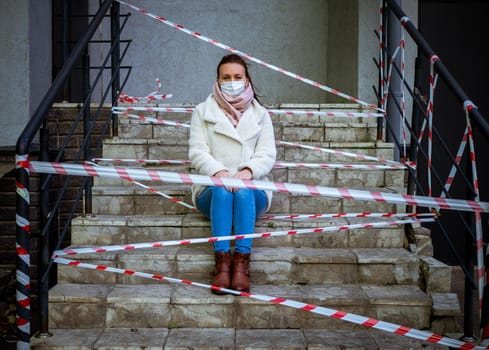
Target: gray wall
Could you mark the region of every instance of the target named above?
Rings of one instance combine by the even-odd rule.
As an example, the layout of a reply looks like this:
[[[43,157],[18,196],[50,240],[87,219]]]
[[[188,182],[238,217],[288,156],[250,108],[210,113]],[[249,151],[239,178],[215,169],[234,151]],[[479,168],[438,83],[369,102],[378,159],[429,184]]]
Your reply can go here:
[[[328,29],[328,0],[288,0],[248,0],[244,1],[226,0],[144,1],[133,0],[134,4],[174,22],[280,67],[320,82],[327,83]],[[162,92],[172,93],[174,97],[169,103],[197,103],[206,98],[215,79],[215,68],[220,58],[228,52],[160,23],[155,20],[131,10],[132,14],[124,37],[135,39],[125,62],[134,68],[124,92],[131,95],[141,96],[154,90],[154,80],[159,77],[163,84]],[[255,84],[260,91],[263,103],[303,102],[326,102],[327,93],[253,63],[251,67],[251,73]],[[121,4],[122,13],[129,9]]]
[[[0,146],[14,146],[18,138],[51,82],[51,0],[30,1],[26,0],[3,0],[0,15],[0,71]]]
[[[247,0],[243,1],[227,0],[186,0],[182,1],[132,0],[133,4],[175,23],[236,48],[261,60],[319,82],[370,103],[376,103],[372,85],[377,84],[377,74],[372,58],[378,56],[378,42],[373,31],[379,27],[379,0]],[[162,92],[174,94],[166,103],[198,103],[208,95],[215,78],[215,67],[220,58],[228,52],[136,12],[121,4],[121,12],[130,11],[132,15],[123,37],[134,40],[124,62],[134,68],[123,92],[136,97],[154,91],[156,78],[160,78],[163,85]],[[343,99],[252,62],[251,73],[255,84],[258,88],[265,104],[347,102]],[[417,0],[412,0],[406,5],[409,14],[416,14]],[[100,47],[92,50],[92,59],[96,58],[104,48]],[[107,38],[108,32],[107,26],[104,31]],[[97,3],[92,0],[92,6]]]

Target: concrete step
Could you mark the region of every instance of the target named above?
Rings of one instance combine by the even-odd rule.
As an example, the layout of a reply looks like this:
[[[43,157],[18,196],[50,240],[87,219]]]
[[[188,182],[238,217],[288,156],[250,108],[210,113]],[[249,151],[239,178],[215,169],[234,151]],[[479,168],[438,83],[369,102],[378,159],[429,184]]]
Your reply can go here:
[[[365,123],[347,121],[337,122],[321,122],[305,121],[301,122],[293,121],[273,121],[276,140],[286,140],[292,142],[300,142],[304,141],[313,142],[329,142],[374,141],[376,138],[377,128],[376,124],[371,122]],[[164,139],[169,141],[188,140],[189,128],[180,126],[154,124],[147,122],[130,122],[123,125],[121,129],[122,134],[127,138],[152,139]]]
[[[185,135],[177,138],[171,137],[150,139],[118,137],[104,140],[103,149],[103,158],[143,159],[166,160],[164,159],[179,160],[188,160],[188,136]],[[371,141],[329,142],[316,142],[305,139],[296,142],[289,139],[283,139],[283,141],[290,142],[296,145],[303,145],[309,147],[316,147],[324,149],[331,149],[349,153],[387,159],[392,159],[393,155],[393,144]],[[371,160],[325,152],[289,145],[277,145],[277,161],[320,163],[376,163]]]
[[[416,285],[420,282],[419,277],[420,264],[417,257],[403,248],[360,248],[356,249],[344,248],[279,248],[255,247],[251,256],[250,269],[250,281],[254,284],[340,284],[401,285]],[[93,264],[132,270],[210,284],[214,263],[213,249],[210,243],[199,245],[186,245],[172,246],[155,249],[139,249],[129,252],[117,252],[74,255],[72,259]],[[142,282],[124,274],[118,274],[97,270],[78,268],[62,264],[58,268],[58,283],[145,283],[149,284],[159,282],[152,279],[146,279]]]
[[[94,328],[224,328],[251,329],[281,329],[285,328],[334,330],[341,329],[359,329],[358,325],[326,316],[249,297],[238,297],[231,295],[214,295],[209,290],[191,285],[169,284],[163,282],[156,285],[130,285],[108,284],[103,285],[59,284],[53,287],[50,292],[49,328],[79,329]],[[363,285],[307,285],[303,286],[291,285],[253,285],[251,291],[252,295],[264,295],[292,300],[365,316],[419,329],[428,328],[430,324],[431,308],[431,299],[416,286],[376,286],[361,284]]]
[[[95,186],[92,191],[93,197],[93,214],[98,215],[164,215],[185,214],[193,211],[160,195],[152,192],[135,184],[128,183],[121,186]],[[271,207],[269,212],[275,214],[280,213],[284,214],[291,213],[320,213],[365,212],[405,212],[405,206],[383,202],[356,200],[345,198],[332,198],[320,196],[311,196],[279,192],[275,192],[272,199]],[[157,185],[153,183],[144,184],[179,201],[192,206],[190,186],[186,185]],[[365,190],[392,193],[403,193],[406,189],[399,187],[383,187],[381,188],[361,188]]]
[[[189,349],[198,350],[220,349],[251,350],[277,349],[288,350],[301,350],[306,349],[325,350],[342,349],[347,350],[370,349],[386,350],[399,349],[424,349],[428,350],[445,349],[449,347],[438,346],[404,336],[371,329],[326,330],[322,329],[258,329],[254,330],[229,328],[144,328],[126,327],[128,328],[72,329],[49,329],[53,336],[46,338],[32,338],[31,349],[36,350],[99,349],[154,349],[177,350]]]
[[[138,215],[134,216],[110,215],[99,215],[75,218],[72,222],[72,244],[76,246],[85,246],[127,244],[142,242],[153,242],[165,240],[176,240],[207,237],[211,236],[210,221],[197,213],[179,215],[151,216]],[[289,247],[320,248],[401,248],[406,245],[404,226],[394,225],[382,228],[366,228],[294,235],[286,235],[255,239],[253,243],[253,247],[268,247],[285,248]],[[318,227],[334,227],[355,224],[364,224],[398,219],[394,218],[323,218],[304,220],[299,219],[291,220],[258,220],[255,227],[255,232],[275,232],[297,230]]]

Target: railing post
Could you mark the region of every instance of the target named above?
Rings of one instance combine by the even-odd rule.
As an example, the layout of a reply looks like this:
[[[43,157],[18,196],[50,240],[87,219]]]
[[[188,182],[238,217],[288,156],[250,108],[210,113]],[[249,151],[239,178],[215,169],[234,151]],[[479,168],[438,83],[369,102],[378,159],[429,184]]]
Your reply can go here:
[[[416,163],[418,159],[418,147],[419,147],[417,138],[422,122],[423,115],[419,108],[413,108],[412,115],[412,133],[410,138],[409,159]],[[414,98],[422,98],[417,92],[420,85],[422,73],[421,67],[421,63],[419,57],[415,57],[414,85]],[[408,172],[407,193],[410,194],[415,194],[416,189],[416,185],[415,180],[417,169],[412,169],[414,170]],[[408,205],[408,213],[413,208]]]
[[[83,99],[85,102],[83,106],[83,120],[84,136],[85,144],[84,155],[84,159],[88,161],[91,159],[90,125],[90,100],[90,57],[88,53],[88,49],[86,49],[83,56],[82,60],[83,80]],[[84,192],[85,208],[85,214],[89,215],[92,214],[92,187],[93,181],[92,177],[91,177],[86,180]]]
[[[16,321],[18,332],[17,350],[29,350],[30,346],[31,315],[30,313],[31,295],[30,284],[31,286],[30,270],[31,266],[30,259],[30,217],[29,212],[30,206],[29,177],[29,171],[25,168],[28,164],[29,160],[26,144],[17,145],[16,164],[16,231],[17,271],[16,276],[17,280],[16,305]]]
[[[386,109],[388,121],[391,126],[391,130],[387,129],[386,134],[386,142],[394,142],[395,147],[393,159],[398,161],[400,158],[400,147],[395,142],[396,139],[400,139],[401,129],[401,116],[395,104],[401,105],[400,101],[402,88],[401,78],[393,68],[389,86],[389,91],[385,91],[390,97],[387,102]],[[386,28],[388,32],[387,37],[387,47],[394,48],[398,46],[401,38],[401,25],[392,11],[389,11],[387,18],[388,27]],[[401,66],[401,60],[399,55],[390,61],[390,64],[399,67]],[[399,2],[401,0],[394,0],[395,2]],[[401,156],[406,157],[406,154]]]
[[[120,64],[120,5],[118,1],[113,1],[110,12],[111,24],[111,43],[114,48],[112,52],[111,59],[111,67],[112,77],[113,77],[111,90],[112,94],[112,106],[117,106],[118,102],[118,98],[120,87],[120,72],[119,68]],[[113,113],[112,116],[112,132],[113,136],[118,136],[118,116]]]
[[[38,336],[41,337],[49,337],[48,320],[48,305],[49,285],[50,281],[48,271],[50,260],[50,233],[48,229],[44,231],[44,235],[40,237],[41,242],[40,251],[39,285],[39,316],[40,322]],[[46,174],[40,174],[40,227],[44,228],[47,224],[49,213],[49,186],[46,182],[48,177]],[[40,161],[49,161],[49,132],[48,128],[44,127],[40,129]]]
[[[473,333],[474,327],[474,290],[471,282],[467,275],[465,276],[464,292],[464,326],[462,340],[473,343],[477,341],[477,340]],[[473,256],[474,252],[474,244],[471,239],[470,235],[466,235],[466,241],[465,245],[466,251],[466,261],[465,265],[467,270],[468,271],[473,274],[474,270],[474,260]]]
[[[62,6],[62,59],[61,66],[63,66],[67,60],[70,52],[70,46],[71,28],[70,24],[71,6],[71,0],[64,0]],[[68,101],[70,97],[70,80],[69,77],[63,85],[62,92],[62,97],[63,101]]]

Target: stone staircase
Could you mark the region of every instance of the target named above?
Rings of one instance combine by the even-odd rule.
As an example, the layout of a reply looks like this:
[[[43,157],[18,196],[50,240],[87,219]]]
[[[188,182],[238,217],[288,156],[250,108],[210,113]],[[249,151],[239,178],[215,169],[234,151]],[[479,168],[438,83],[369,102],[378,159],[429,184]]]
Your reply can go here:
[[[51,289],[49,299],[49,324],[53,337],[32,339],[32,349],[84,348],[91,349],[350,349],[435,348],[432,344],[359,326],[348,322],[251,298],[211,294],[209,290],[190,285],[174,284],[122,274],[58,265],[58,284]],[[459,312],[457,297],[450,292],[451,268],[432,258],[429,232],[415,224],[406,235],[403,225],[254,239],[251,263],[251,293],[275,296],[353,313],[406,326],[445,334],[457,331],[455,317]],[[136,185],[120,180],[96,178],[93,190],[93,215],[75,218],[72,223],[72,247],[92,246],[175,240],[210,236],[209,222],[193,211]],[[392,159],[393,145],[375,141],[376,123],[374,119],[317,117],[273,116],[276,139]],[[210,244],[191,244],[148,250],[76,255],[76,260],[209,284],[213,267],[213,252]],[[187,159],[188,129],[121,119],[119,136],[104,141],[103,158],[156,159]],[[373,190],[398,193],[405,190],[405,170],[276,168],[273,172],[274,181]],[[405,206],[275,192],[270,214],[365,212],[405,212]],[[374,218],[320,218],[313,220],[258,220],[256,232],[269,232],[316,227],[324,227],[380,221]],[[278,161],[312,163],[360,163],[355,159],[283,145],[278,147]],[[153,184],[148,185],[186,203],[191,204],[189,186]],[[341,104],[320,107],[337,111],[359,111],[358,106]],[[191,172],[189,165],[158,165],[165,171]],[[172,113],[162,118],[189,123],[190,114]],[[281,106],[287,109],[296,108],[305,109],[320,106]]]

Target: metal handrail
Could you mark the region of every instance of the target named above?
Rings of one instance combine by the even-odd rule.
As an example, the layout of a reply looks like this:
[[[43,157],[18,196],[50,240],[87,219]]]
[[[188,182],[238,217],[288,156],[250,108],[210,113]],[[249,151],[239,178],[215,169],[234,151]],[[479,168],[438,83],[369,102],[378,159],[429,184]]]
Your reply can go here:
[[[479,130],[479,134],[485,141],[489,141],[489,124],[487,120],[469,98],[461,87],[408,17],[403,11],[396,0],[384,0],[383,20],[386,21],[387,13],[392,13],[397,18],[418,48],[418,53],[432,61],[434,69],[453,94],[454,98],[460,102],[461,110],[466,109],[475,129]],[[465,275],[464,314],[464,333],[463,338],[468,341],[473,341],[477,338],[473,335],[474,323],[473,299],[476,286],[474,282],[474,255],[476,247],[476,241],[473,224],[468,222],[460,213],[456,213],[464,226],[465,230],[466,244],[465,250],[456,250],[455,245],[448,235],[441,218],[437,221],[443,237],[457,259]],[[462,174],[468,197],[474,197],[474,188],[468,179],[471,175],[465,175],[461,167],[456,164],[455,158],[450,152],[442,136],[434,127],[433,133],[439,140],[450,162],[457,166],[457,171]],[[413,92],[416,89],[410,89],[409,93],[413,99],[413,123],[417,123],[416,116],[425,117],[426,107]],[[427,156],[420,147],[416,138],[416,128],[407,125],[411,133],[411,155],[422,156],[429,161]],[[410,173],[410,177],[408,189],[412,195],[415,191],[424,192],[419,180],[415,178],[416,174]],[[389,61],[394,67],[399,79],[401,74],[398,66],[393,61]],[[381,46],[385,55],[389,56],[389,49],[383,42]],[[482,313],[488,313],[488,305],[482,305]],[[465,252],[465,261],[458,256],[460,252]],[[441,183],[442,191],[448,198],[449,196]],[[394,24],[388,23],[382,27],[386,28]],[[400,148],[400,142],[396,139],[397,147]],[[435,175],[438,181],[440,176]],[[398,104],[396,109],[401,109]],[[377,68],[381,69],[379,63]]]
[[[17,301],[18,349],[29,349],[31,333],[31,320],[30,307],[31,299],[30,278],[30,256],[29,173],[25,166],[28,165],[31,147],[36,134],[40,133],[41,151],[40,156],[41,160],[49,160],[49,150],[48,113],[59,93],[63,90],[73,71],[77,69],[76,65],[82,57],[84,76],[84,99],[82,109],[73,122],[72,132],[81,119],[83,123],[83,133],[84,141],[77,158],[83,156],[86,161],[91,155],[90,138],[95,124],[99,117],[102,105],[112,89],[112,104],[117,104],[117,94],[120,90],[120,71],[121,67],[120,34],[125,23],[121,26],[119,19],[119,2],[111,0],[103,0],[96,14],[92,18],[85,33],[73,48],[63,65],[44,97],[19,137],[16,146],[16,171],[17,193],[16,197],[17,217]],[[49,196],[48,196],[50,176],[41,174],[41,252],[41,271],[42,277],[39,284],[39,335],[48,337],[48,303],[50,260],[49,228],[53,217],[61,203],[59,196],[54,205],[49,211]],[[92,86],[90,84],[88,47],[93,37],[110,8],[111,23],[111,46],[108,54]],[[92,117],[90,113],[90,106],[91,96],[102,75],[101,71],[111,68],[110,84],[106,89],[98,109]],[[84,180],[75,199],[69,215],[73,217],[84,192],[87,200],[91,200],[91,183]],[[116,118],[113,115],[105,122],[100,139],[107,133],[111,124],[116,124]],[[62,187],[60,197],[65,192],[71,179],[68,177]],[[63,156],[67,142],[59,151],[57,159]],[[61,239],[56,244],[60,245],[67,230],[65,225]],[[85,202],[85,210],[91,211],[91,206]],[[96,144],[96,150],[100,150],[101,140]],[[106,65],[110,58],[112,64]]]

